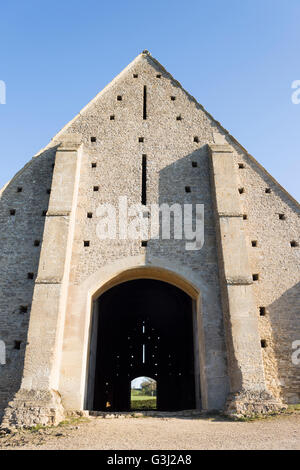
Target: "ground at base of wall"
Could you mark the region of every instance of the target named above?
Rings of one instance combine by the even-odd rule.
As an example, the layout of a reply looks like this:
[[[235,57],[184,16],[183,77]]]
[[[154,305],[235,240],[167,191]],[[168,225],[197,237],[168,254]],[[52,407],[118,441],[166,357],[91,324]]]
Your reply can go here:
[[[184,416],[172,417],[139,417],[128,419],[103,419],[103,417],[72,417],[54,427],[37,426],[26,430],[9,430],[0,432],[0,449],[31,449],[35,450],[46,449],[60,450],[67,449],[94,449],[105,450],[123,449],[128,450],[153,449],[179,450],[208,449],[289,449],[300,450],[299,430],[300,426],[300,406],[296,405],[283,414],[247,422],[234,421],[220,415],[191,417]]]

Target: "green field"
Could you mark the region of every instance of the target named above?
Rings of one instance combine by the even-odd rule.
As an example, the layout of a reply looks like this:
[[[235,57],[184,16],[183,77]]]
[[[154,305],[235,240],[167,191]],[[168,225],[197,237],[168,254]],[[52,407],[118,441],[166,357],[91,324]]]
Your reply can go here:
[[[156,409],[156,397],[145,396],[141,395],[131,395],[131,408],[135,410],[151,410]]]

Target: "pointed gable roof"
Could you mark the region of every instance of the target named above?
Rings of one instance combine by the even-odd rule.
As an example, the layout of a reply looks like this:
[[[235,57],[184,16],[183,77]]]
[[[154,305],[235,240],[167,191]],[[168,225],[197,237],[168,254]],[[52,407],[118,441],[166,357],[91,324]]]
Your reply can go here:
[[[178,87],[183,91],[190,101],[194,103],[197,108],[205,113],[208,118],[225,136],[230,144],[247,156],[261,171],[268,178],[279,188],[283,191],[288,198],[300,209],[300,205],[280,184],[230,133],[227,129],[222,126],[219,121],[215,120],[213,116],[186,90],[183,87],[180,82],[175,79],[164,67],[157,59],[152,56],[148,50],[144,50],[130,63],[108,84],[85,106],[81,110],[78,114],[63,127],[51,140],[48,145],[47,145],[34,155],[33,159],[37,157],[43,152],[59,142],[60,138],[79,118],[83,117],[86,112],[105,94],[119,81],[123,78],[125,74],[133,68],[138,63],[142,61],[146,61],[171,81],[174,86]],[[7,183],[0,191],[0,196],[4,189],[10,183]],[[21,170],[16,176],[20,174],[24,170]],[[29,162],[24,168],[26,168]]]

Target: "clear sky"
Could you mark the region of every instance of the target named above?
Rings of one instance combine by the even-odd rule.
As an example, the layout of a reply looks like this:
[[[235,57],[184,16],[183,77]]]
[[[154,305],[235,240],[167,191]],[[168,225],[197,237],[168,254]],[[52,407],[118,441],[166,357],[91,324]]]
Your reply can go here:
[[[0,44],[0,79],[7,84],[6,104],[0,104],[0,188],[6,182],[118,73],[144,49],[148,49],[187,90],[256,158],[295,198],[300,199],[299,169],[300,143],[300,106],[292,103],[292,82],[300,79],[300,0],[147,0],[83,0],[23,0],[17,1],[12,0],[1,3]]]

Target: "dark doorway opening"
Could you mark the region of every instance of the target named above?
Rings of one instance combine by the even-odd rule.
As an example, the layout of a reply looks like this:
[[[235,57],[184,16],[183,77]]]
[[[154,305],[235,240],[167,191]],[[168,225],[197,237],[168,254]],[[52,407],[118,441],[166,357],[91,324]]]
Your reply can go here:
[[[90,397],[89,409],[104,411],[129,411],[131,407],[131,381],[137,377],[151,377],[157,382],[157,393],[156,409],[163,411],[175,411],[195,408],[195,383],[193,321],[193,310],[192,299],[184,292],[178,288],[165,282],[148,279],[140,279],[122,283],[102,294],[95,303],[91,344],[88,393]]]

